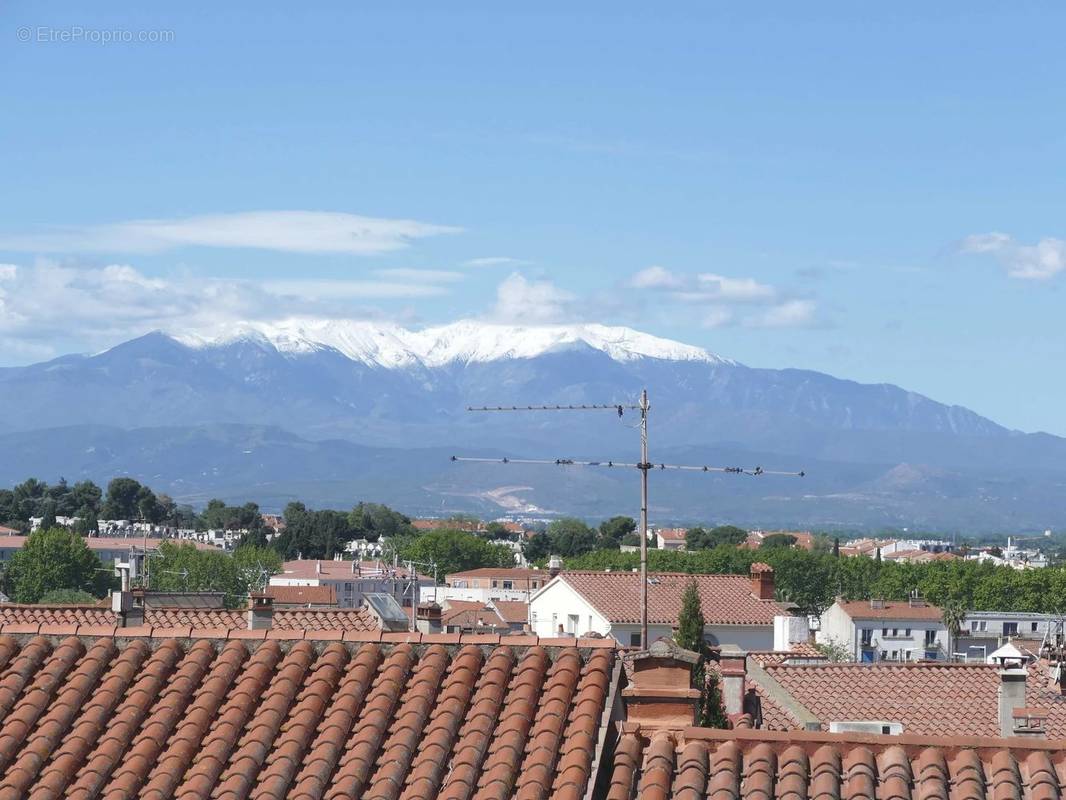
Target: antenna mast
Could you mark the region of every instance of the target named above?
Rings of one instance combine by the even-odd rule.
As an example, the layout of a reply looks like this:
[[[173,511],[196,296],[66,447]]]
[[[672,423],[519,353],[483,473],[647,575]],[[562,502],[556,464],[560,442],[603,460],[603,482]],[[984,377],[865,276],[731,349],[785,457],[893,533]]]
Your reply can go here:
[[[648,454],[648,413],[650,409],[647,390],[643,388],[638,405],[610,404],[497,406],[468,407],[467,411],[476,412],[582,410],[615,410],[620,418],[626,410],[640,410],[641,460],[637,463],[627,463],[611,461],[581,461],[565,458],[551,460],[541,459],[486,458],[451,456],[452,462],[468,462],[518,464],[539,464],[543,465],[636,468],[641,472],[640,532],[640,640],[642,649],[648,649],[648,588],[647,565],[648,517],[648,472],[652,469],[744,474],[750,476],[775,475],[803,477],[805,472],[766,471],[759,467],[748,469],[740,467],[722,467],[699,465],[651,464]]]

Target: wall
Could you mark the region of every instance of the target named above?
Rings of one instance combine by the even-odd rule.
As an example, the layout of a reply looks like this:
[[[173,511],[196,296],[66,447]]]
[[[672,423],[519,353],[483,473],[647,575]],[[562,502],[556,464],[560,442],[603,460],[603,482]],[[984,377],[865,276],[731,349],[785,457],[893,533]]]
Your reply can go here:
[[[820,644],[826,644],[833,643],[843,645],[851,655],[852,659],[858,661],[861,657],[854,625],[849,615],[844,612],[836,603],[822,613],[820,627],[816,634],[816,641]]]
[[[558,579],[533,595],[530,601],[530,613],[533,632],[540,636],[549,637],[558,635],[557,626],[562,624],[566,635],[578,635],[593,631],[606,636],[611,632],[610,623],[605,619],[565,582]],[[571,616],[577,616],[576,626],[572,623]]]

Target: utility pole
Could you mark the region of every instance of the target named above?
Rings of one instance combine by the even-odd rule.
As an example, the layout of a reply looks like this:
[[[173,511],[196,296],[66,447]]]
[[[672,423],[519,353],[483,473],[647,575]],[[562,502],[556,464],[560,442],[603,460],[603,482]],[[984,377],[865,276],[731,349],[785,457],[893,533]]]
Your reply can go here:
[[[768,471],[762,468],[722,467],[699,465],[654,464],[650,462],[648,451],[648,419],[650,407],[647,390],[643,388],[638,405],[630,405],[615,403],[601,404],[501,406],[468,407],[466,411],[479,412],[614,410],[620,419],[626,410],[638,410],[640,414],[640,426],[641,450],[639,463],[627,463],[610,461],[581,461],[565,458],[551,460],[537,459],[485,458],[452,456],[450,461],[513,464],[529,464],[567,466],[637,468],[641,474],[640,521],[640,640],[642,649],[648,649],[648,586],[647,563],[648,519],[648,473],[650,469],[727,473],[756,477],[770,475],[804,477],[806,472]]]
[[[640,540],[640,571],[641,645],[642,649],[647,649],[649,645],[647,628],[648,604],[647,600],[648,588],[647,562],[648,518],[648,470],[650,466],[648,458],[648,434],[647,421],[649,408],[647,390],[642,388],[640,403],[641,422],[640,426],[641,448],[641,462],[639,466],[641,477]]]

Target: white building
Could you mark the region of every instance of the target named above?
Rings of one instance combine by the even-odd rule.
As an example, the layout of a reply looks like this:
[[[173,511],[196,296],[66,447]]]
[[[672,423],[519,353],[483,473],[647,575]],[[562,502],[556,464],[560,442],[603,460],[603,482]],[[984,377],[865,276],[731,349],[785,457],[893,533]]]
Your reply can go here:
[[[467,601],[487,604],[494,601],[504,601],[528,603],[531,595],[547,583],[552,578],[548,571],[534,568],[479,568],[445,576],[445,586],[423,587],[421,602]]]
[[[388,594],[393,596],[400,605],[410,608],[412,596],[419,597],[424,587],[433,587],[433,578],[423,575],[416,575],[417,587],[413,586],[406,569],[387,565],[381,562],[306,559],[284,562],[281,573],[272,576],[269,581],[270,586],[332,586],[336,592],[337,606],[344,608],[360,608],[365,594]]]
[[[162,540],[138,537],[82,537],[89,549],[97,555],[105,566],[109,566],[116,561],[127,561],[131,552],[144,553],[146,542],[149,555],[156,553]],[[22,536],[0,536],[0,564],[7,563],[15,553],[23,547],[28,537]],[[216,548],[200,543],[194,543],[198,550],[215,550]],[[152,569],[156,568],[153,564]]]
[[[672,636],[680,615],[682,595],[691,581],[696,583],[706,624],[705,637],[710,644],[733,644],[747,650],[767,650],[775,648],[775,618],[788,616],[788,611],[774,600],[773,571],[766,565],[755,564],[751,577],[735,575],[692,575],[681,573],[650,573],[648,580],[649,641]],[[580,635],[593,632],[612,637],[626,647],[639,645],[640,627],[640,575],[635,572],[564,572],[532,595],[530,602],[530,623],[533,632],[541,636]],[[782,630],[804,639],[806,626],[800,618],[801,632],[795,626],[785,625]]]
[[[683,528],[662,528],[655,531],[656,542],[659,550],[684,550],[686,541],[687,529]]]
[[[848,601],[838,600],[822,614],[820,628],[816,636],[818,643],[842,645],[856,662],[940,660],[947,659],[949,652],[948,631],[942,620],[942,610],[918,600],[907,601],[892,601],[878,600]]]

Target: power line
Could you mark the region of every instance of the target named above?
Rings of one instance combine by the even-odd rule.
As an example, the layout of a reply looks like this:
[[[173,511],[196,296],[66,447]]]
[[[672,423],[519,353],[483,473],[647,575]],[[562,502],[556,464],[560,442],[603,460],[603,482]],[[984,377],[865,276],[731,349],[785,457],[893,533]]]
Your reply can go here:
[[[587,461],[565,458],[553,459],[522,459],[451,456],[451,462],[462,462],[567,466],[637,469],[641,474],[640,543],[640,564],[641,648],[648,649],[648,587],[647,564],[648,512],[648,472],[654,470],[667,470],[744,475],[758,477],[769,475],[795,477],[805,477],[805,471],[765,470],[760,465],[753,468],[655,463],[650,462],[648,454],[648,415],[651,407],[646,389],[641,392],[639,404],[610,403],[600,404],[483,406],[466,408],[473,412],[614,410],[620,419],[626,410],[636,410],[640,412],[641,461],[637,463],[619,462],[611,460]]]

